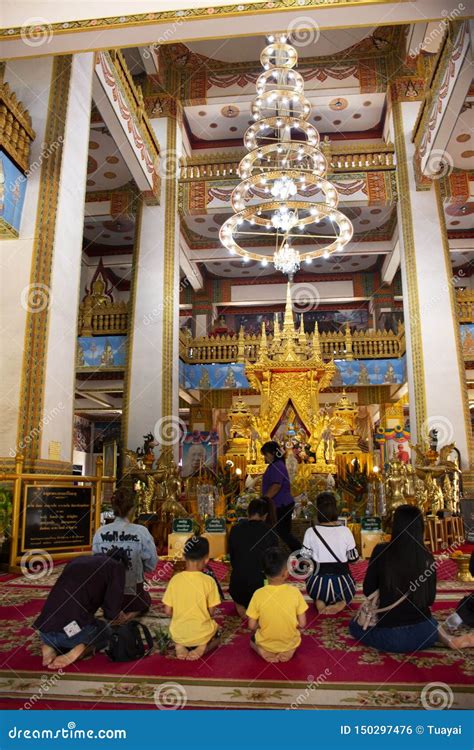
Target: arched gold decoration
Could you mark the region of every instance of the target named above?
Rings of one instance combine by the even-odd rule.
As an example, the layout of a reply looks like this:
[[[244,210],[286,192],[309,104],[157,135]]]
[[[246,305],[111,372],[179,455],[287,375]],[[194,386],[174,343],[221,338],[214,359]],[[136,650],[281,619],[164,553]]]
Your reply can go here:
[[[273,339],[270,345],[267,339],[264,324],[262,328],[262,333],[256,363],[246,363],[245,372],[250,384],[261,396],[259,413],[253,419],[253,427],[258,437],[256,441],[256,456],[259,456],[259,448],[265,442],[270,440],[281,419],[286,408],[290,403],[307,431],[309,449],[316,454],[316,460],[311,469],[316,473],[335,473],[335,465],[326,462],[324,455],[324,434],[328,427],[330,419],[326,411],[320,408],[319,392],[330,385],[336,370],[333,360],[325,363],[321,356],[319,333],[317,323],[312,337],[307,337],[304,331],[302,320],[299,330],[295,327],[292,310],[291,287],[288,283],[286,304],[283,325],[281,329],[276,319]],[[255,469],[256,474],[261,470],[260,466]]]

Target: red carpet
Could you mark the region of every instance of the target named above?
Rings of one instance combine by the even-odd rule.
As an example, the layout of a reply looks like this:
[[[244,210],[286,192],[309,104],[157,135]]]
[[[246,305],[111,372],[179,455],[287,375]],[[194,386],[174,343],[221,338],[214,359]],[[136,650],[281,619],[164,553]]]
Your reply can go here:
[[[445,682],[452,693],[452,708],[467,708],[472,702],[473,653],[452,651],[440,645],[414,655],[383,654],[356,644],[348,633],[349,610],[330,618],[317,615],[312,608],[302,644],[293,660],[285,664],[274,665],[263,662],[249,647],[249,633],[228,600],[221,605],[217,618],[224,630],[223,645],[206,659],[198,662],[177,661],[171,651],[163,656],[156,652],[143,661],[115,665],[103,653],[69,667],[60,675],[42,669],[39,657],[39,640],[30,627],[60,569],[58,565],[49,577],[36,581],[9,576],[0,582],[0,708],[29,708],[155,708],[155,700],[167,708],[175,704],[189,708],[318,708],[387,708],[391,707],[420,708],[422,688],[434,682]],[[438,564],[438,596],[433,615],[442,622],[470,586],[454,580],[456,567],[449,558]],[[168,569],[161,563],[149,581],[154,606],[146,622],[152,631],[167,625],[160,601],[166,582]],[[352,567],[357,582],[362,581],[367,563],[361,562]],[[227,576],[226,565],[214,563],[214,572],[222,580]],[[360,602],[360,585],[354,607]]]

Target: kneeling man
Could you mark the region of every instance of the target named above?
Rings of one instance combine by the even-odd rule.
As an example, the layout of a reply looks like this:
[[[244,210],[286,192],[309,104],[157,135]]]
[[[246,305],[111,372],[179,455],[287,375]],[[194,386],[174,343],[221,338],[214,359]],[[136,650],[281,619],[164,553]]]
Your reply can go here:
[[[110,636],[110,624],[120,624],[127,619],[121,609],[124,591],[126,570],[129,564],[125,550],[114,548],[106,554],[86,555],[75,558],[68,563],[51,590],[42,610],[33,627],[38,630],[42,643],[43,666],[53,669],[59,669],[71,664],[88,653],[102,650],[107,646]],[[102,608],[106,622],[95,617],[98,608]]]

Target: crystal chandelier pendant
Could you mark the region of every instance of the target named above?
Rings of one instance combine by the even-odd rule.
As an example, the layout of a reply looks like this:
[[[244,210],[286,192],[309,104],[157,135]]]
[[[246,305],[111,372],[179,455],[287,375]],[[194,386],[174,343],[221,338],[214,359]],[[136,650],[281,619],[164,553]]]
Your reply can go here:
[[[327,162],[319,147],[320,140],[318,130],[308,122],[312,107],[304,95],[304,82],[302,76],[294,69],[297,63],[297,52],[282,34],[277,39],[270,37],[260,57],[264,71],[256,81],[257,95],[252,105],[253,123],[245,132],[244,143],[249,153],[240,162],[238,172],[241,182],[232,192],[231,202],[234,213],[221,227],[220,240],[230,253],[240,255],[245,260],[260,260],[264,266],[272,259],[276,269],[292,277],[299,268],[302,260],[310,263],[312,259],[320,256],[327,258],[334,252],[340,253],[353,236],[352,223],[337,209],[339,198],[336,188],[327,179]],[[273,253],[257,250],[261,245],[274,247]]]
[[[294,274],[300,267],[300,253],[292,247],[289,246],[287,241],[285,241],[278,250],[275,251],[273,258],[273,262],[276,269],[287,275],[292,279]]]

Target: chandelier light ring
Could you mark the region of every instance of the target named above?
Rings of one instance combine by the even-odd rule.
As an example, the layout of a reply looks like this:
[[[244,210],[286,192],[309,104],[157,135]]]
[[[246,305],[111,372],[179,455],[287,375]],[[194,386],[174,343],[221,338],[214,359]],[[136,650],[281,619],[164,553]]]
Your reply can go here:
[[[262,50],[260,57],[260,61],[265,70],[269,69],[271,67],[285,67],[287,70],[295,67],[298,61],[297,51],[289,43],[277,41],[269,44]]]
[[[233,209],[237,212],[243,209],[247,202],[258,199],[258,206],[263,210],[267,210],[268,205],[274,206],[274,192],[278,182],[282,182],[282,176],[280,170],[273,170],[263,174],[254,174],[242,182],[232,191],[231,202]],[[301,193],[301,203],[308,201],[302,194],[311,184],[324,193],[325,203],[314,204],[313,207],[317,212],[321,206],[326,205],[329,211],[338,206],[339,198],[337,191],[330,181],[309,172],[303,174],[298,170],[287,170],[283,178],[287,185],[292,185],[296,190],[292,197]],[[268,195],[268,201],[258,195],[263,191]],[[282,200],[287,200],[290,195],[287,194]],[[256,216],[255,223],[265,223],[259,222]]]
[[[304,95],[288,88],[283,88],[279,87],[263,93],[256,98],[252,104],[251,110],[254,119],[258,119],[271,116],[291,116],[306,120],[309,118],[311,111],[311,105],[308,99]]]
[[[300,93],[303,93],[304,89],[304,80],[301,74],[295,71],[282,67],[277,67],[264,71],[258,78],[256,84],[257,95],[264,92],[267,85],[274,85],[277,83],[280,89],[284,81],[288,91]]]
[[[259,218],[254,215],[255,207],[251,206],[238,212],[228,219],[221,227],[219,235],[221,241],[231,254],[237,254],[247,260],[259,260],[267,262],[269,258],[265,254],[253,252],[240,246],[234,234],[246,234],[250,237],[258,238],[263,233],[256,231],[252,233],[251,226],[244,228],[243,223],[253,221],[256,225]],[[304,251],[300,245],[299,253],[301,259],[308,262],[318,257],[326,257],[333,252],[341,252],[344,246],[352,238],[353,230],[352,224],[343,213],[322,204],[316,204],[319,215],[318,220],[329,216],[337,233],[332,242],[321,247],[315,246],[310,250]],[[285,205],[290,210],[306,211],[308,215],[300,219],[298,223],[307,226],[315,223],[315,217],[311,212],[315,210],[315,204],[310,202],[294,201],[286,201]],[[274,229],[274,236],[280,235],[286,241],[293,237],[300,241],[307,239],[314,241],[317,237],[300,236],[297,231],[284,233],[279,233]],[[268,203],[265,209],[270,211],[281,207],[281,202]],[[264,222],[266,228],[270,229],[268,221]],[[327,236],[317,235],[328,240]],[[328,237],[332,239],[332,235]]]
[[[254,170],[259,169],[259,174],[264,175],[265,170],[271,170],[277,167],[281,172],[296,168],[301,169],[301,173],[313,174],[322,177],[327,171],[327,162],[323,154],[317,149],[305,142],[292,141],[288,142],[279,141],[256,148],[248,154],[240,161],[237,171],[241,179],[246,179],[252,175]],[[304,160],[306,156],[312,165],[309,169],[304,167]]]
[[[315,127],[309,123],[296,117],[291,117],[273,116],[261,120],[249,126],[244,135],[244,143],[249,151],[259,146],[259,139],[264,140],[269,137],[264,134],[268,131],[283,131],[283,138],[289,141],[292,129],[301,131],[306,135],[308,139],[307,143],[311,146],[318,148],[320,141],[319,134]],[[285,138],[285,131],[287,131],[288,137]],[[280,138],[275,140],[282,140]]]

